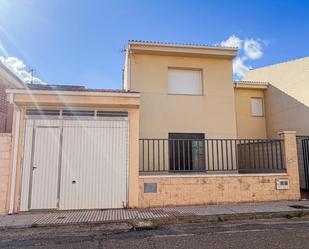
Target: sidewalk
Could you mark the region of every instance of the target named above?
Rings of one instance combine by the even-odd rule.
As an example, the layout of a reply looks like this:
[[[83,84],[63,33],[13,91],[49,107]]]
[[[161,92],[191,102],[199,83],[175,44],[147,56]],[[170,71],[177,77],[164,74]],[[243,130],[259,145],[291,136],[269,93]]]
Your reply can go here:
[[[257,203],[247,204],[212,205],[202,206],[172,207],[167,208],[133,209],[101,210],[66,211],[58,211],[34,213],[34,212],[12,215],[0,215],[0,229],[42,226],[69,225],[78,224],[90,224],[116,222],[127,222],[135,220],[154,220],[159,223],[172,223],[190,221],[210,221],[236,219],[270,218],[273,217],[290,217],[304,215],[309,215],[309,201],[286,201],[282,202]],[[290,206],[302,206],[301,209]]]

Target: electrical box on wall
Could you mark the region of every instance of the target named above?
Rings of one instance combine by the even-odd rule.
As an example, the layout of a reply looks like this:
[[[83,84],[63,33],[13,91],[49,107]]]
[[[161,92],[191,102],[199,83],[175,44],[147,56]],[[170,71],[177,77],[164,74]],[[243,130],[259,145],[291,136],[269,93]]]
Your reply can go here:
[[[156,193],[157,191],[157,183],[144,183],[144,193]]]
[[[289,180],[287,179],[276,179],[276,189],[279,190],[285,190],[289,189]]]

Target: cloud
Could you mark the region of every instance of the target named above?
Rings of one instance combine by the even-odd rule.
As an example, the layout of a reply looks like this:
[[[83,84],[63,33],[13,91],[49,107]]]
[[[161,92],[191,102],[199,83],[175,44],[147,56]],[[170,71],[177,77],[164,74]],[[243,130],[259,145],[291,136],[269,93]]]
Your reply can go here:
[[[244,64],[245,58],[241,58],[237,57],[233,62],[233,72],[236,77],[237,78],[239,79],[243,77],[247,71],[249,71],[251,67]]]
[[[32,80],[34,84],[46,84],[45,82],[40,79],[36,77],[32,77],[34,78],[32,79],[31,73],[27,68],[23,61],[15,57],[6,57],[0,56],[0,62],[3,64],[14,73],[23,81],[26,83],[31,83],[31,79]]]
[[[230,36],[226,41],[222,41],[220,44],[221,46],[230,47],[236,47],[240,49],[242,46],[242,40],[236,36],[234,35]]]
[[[264,54],[263,49],[263,42],[259,39],[242,39],[236,36],[237,35],[232,35],[226,40],[221,42],[220,44],[221,46],[234,47],[238,47],[239,51],[238,56],[234,59],[233,64],[233,72],[236,79],[240,79],[245,75],[247,71],[251,69],[250,61],[253,61],[262,58],[263,54]]]
[[[244,51],[246,56],[250,59],[255,60],[261,58],[263,55],[262,46],[258,41],[251,39],[244,41]]]

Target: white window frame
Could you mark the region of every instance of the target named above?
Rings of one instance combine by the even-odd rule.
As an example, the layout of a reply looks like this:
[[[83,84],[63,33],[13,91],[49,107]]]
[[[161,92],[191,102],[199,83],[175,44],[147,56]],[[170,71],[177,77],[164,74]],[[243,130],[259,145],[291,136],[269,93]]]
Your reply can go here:
[[[251,116],[254,117],[264,117],[264,99],[261,97],[251,97]],[[261,114],[255,114],[253,108],[253,100],[260,100],[261,102]]]
[[[169,95],[177,95],[194,96],[203,96],[204,94],[203,74],[203,70],[198,68],[186,68],[172,67],[168,67],[168,73],[169,75],[169,70],[189,71],[194,71],[199,72],[200,76],[200,86],[201,92],[197,94],[191,93],[184,93],[170,92],[170,88],[169,84],[170,84],[169,80],[169,76],[168,74],[167,91]]]

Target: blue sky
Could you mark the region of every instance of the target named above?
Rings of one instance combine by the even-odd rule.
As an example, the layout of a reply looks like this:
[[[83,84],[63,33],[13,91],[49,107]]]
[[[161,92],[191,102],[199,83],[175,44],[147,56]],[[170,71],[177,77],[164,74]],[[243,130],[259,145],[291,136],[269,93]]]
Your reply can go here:
[[[21,75],[27,76],[25,71],[24,64],[34,68],[36,77],[45,82],[53,84],[81,84],[94,88],[121,88],[121,73],[124,63],[124,55],[121,51],[130,39],[209,44],[219,44],[232,36],[229,42],[237,42],[241,46],[240,55],[238,61],[245,70],[250,67],[254,68],[306,56],[309,56],[309,0],[286,0],[214,1],[184,1],[180,0],[176,1],[142,1],[64,0],[0,0],[0,58],[14,69],[21,71]],[[253,45],[253,57],[245,49],[245,45]]]

